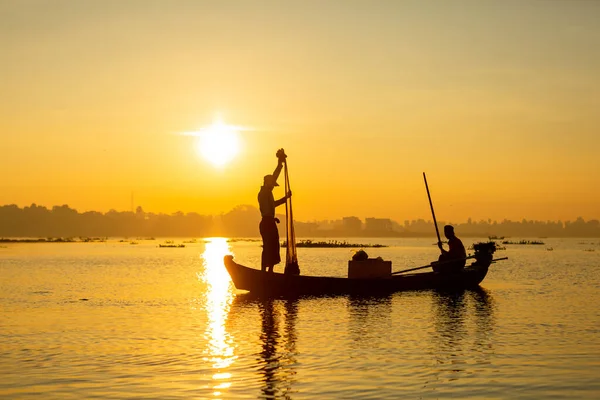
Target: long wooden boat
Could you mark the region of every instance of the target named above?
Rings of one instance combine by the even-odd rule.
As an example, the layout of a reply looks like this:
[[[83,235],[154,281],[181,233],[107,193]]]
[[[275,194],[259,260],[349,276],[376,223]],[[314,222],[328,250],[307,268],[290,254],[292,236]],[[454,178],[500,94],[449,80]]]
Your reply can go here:
[[[275,272],[271,273],[265,272],[236,263],[231,255],[225,256],[224,261],[225,266],[236,288],[260,295],[271,296],[329,295],[350,294],[382,294],[407,290],[440,289],[463,289],[477,287],[484,279],[492,262],[492,252],[475,253],[475,261],[458,272],[430,272],[394,275],[378,278],[367,278],[353,279],[342,277],[310,276],[284,274]]]

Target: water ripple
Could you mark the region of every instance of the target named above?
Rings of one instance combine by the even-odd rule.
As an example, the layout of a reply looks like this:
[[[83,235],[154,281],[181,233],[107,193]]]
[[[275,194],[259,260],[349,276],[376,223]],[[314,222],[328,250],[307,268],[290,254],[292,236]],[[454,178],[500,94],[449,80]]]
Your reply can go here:
[[[154,246],[77,247],[66,244],[54,247],[32,245],[26,254],[11,253],[10,260],[1,260],[0,277],[3,287],[0,305],[0,398],[114,398],[209,399],[252,398],[333,398],[358,399],[437,398],[596,398],[600,390],[600,334],[598,253],[570,250],[565,240],[551,252],[527,248],[511,250],[509,262],[493,266],[481,289],[456,292],[409,292],[383,296],[347,296],[262,300],[236,292],[222,265],[223,253],[235,253],[236,260],[260,260],[260,246],[255,242],[234,242],[213,238],[198,246],[158,253]],[[311,274],[343,275],[349,253],[342,251],[301,251],[302,271]],[[404,241],[404,247],[385,248],[385,257],[397,264],[426,261],[431,245]]]

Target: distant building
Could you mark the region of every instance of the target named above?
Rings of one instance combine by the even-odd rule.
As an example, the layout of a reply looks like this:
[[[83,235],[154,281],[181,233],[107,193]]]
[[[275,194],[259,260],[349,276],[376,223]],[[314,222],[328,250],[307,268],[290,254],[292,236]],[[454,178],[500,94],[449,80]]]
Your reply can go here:
[[[385,218],[366,218],[365,230],[369,232],[392,232],[393,223],[391,219]]]
[[[351,233],[357,233],[361,231],[362,229],[362,221],[357,217],[352,216],[350,217],[344,217],[342,221],[342,225],[344,232]]]
[[[298,221],[294,221],[294,226],[297,236],[302,236],[307,237],[314,236],[318,234],[319,226],[317,223],[313,222],[306,222],[306,223]]]

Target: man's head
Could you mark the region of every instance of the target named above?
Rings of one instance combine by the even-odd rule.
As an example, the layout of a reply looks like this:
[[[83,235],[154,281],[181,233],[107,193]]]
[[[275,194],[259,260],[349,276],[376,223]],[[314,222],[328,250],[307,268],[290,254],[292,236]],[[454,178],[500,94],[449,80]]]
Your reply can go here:
[[[445,237],[449,239],[455,236],[454,230],[453,226],[449,225],[445,225],[444,227],[444,231]]]
[[[266,186],[272,188],[276,186],[279,186],[276,181],[273,175],[265,175],[264,178],[264,186]]]

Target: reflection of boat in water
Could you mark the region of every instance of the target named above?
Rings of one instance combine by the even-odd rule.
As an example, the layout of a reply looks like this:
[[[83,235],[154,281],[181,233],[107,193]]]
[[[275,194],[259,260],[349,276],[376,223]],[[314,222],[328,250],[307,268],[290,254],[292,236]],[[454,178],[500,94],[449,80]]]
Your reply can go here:
[[[348,329],[352,340],[351,346],[357,351],[363,351],[367,354],[371,354],[373,348],[381,348],[386,346],[386,342],[390,340],[386,336],[390,329],[393,323],[392,319],[394,314],[392,304],[393,294],[386,294],[378,296],[351,295],[347,296],[347,307],[349,319]]]
[[[260,341],[261,345],[259,370],[263,377],[263,381],[261,389],[262,398],[289,398],[296,373],[295,369],[296,363],[296,336],[297,300],[291,300],[259,299],[249,294],[245,295],[235,296],[230,313],[239,308],[244,310],[248,307],[257,307],[261,320]]]
[[[279,273],[268,273],[241,265],[236,263],[231,255],[225,256],[224,263],[237,289],[244,290],[263,295],[271,296],[320,295],[348,294],[357,293],[369,293],[380,294],[406,290],[435,289],[456,289],[477,287],[484,279],[492,262],[492,253],[486,252],[476,252],[475,257],[476,261],[459,272],[449,273],[429,272],[398,275],[392,275],[376,278],[355,278],[291,275]]]
[[[493,352],[494,314],[494,300],[488,291],[480,287],[472,290],[450,291],[439,291],[433,292],[433,303],[434,329],[431,334],[432,353],[436,356],[437,374],[446,375],[453,380],[470,375],[474,365],[488,365],[490,356]]]

